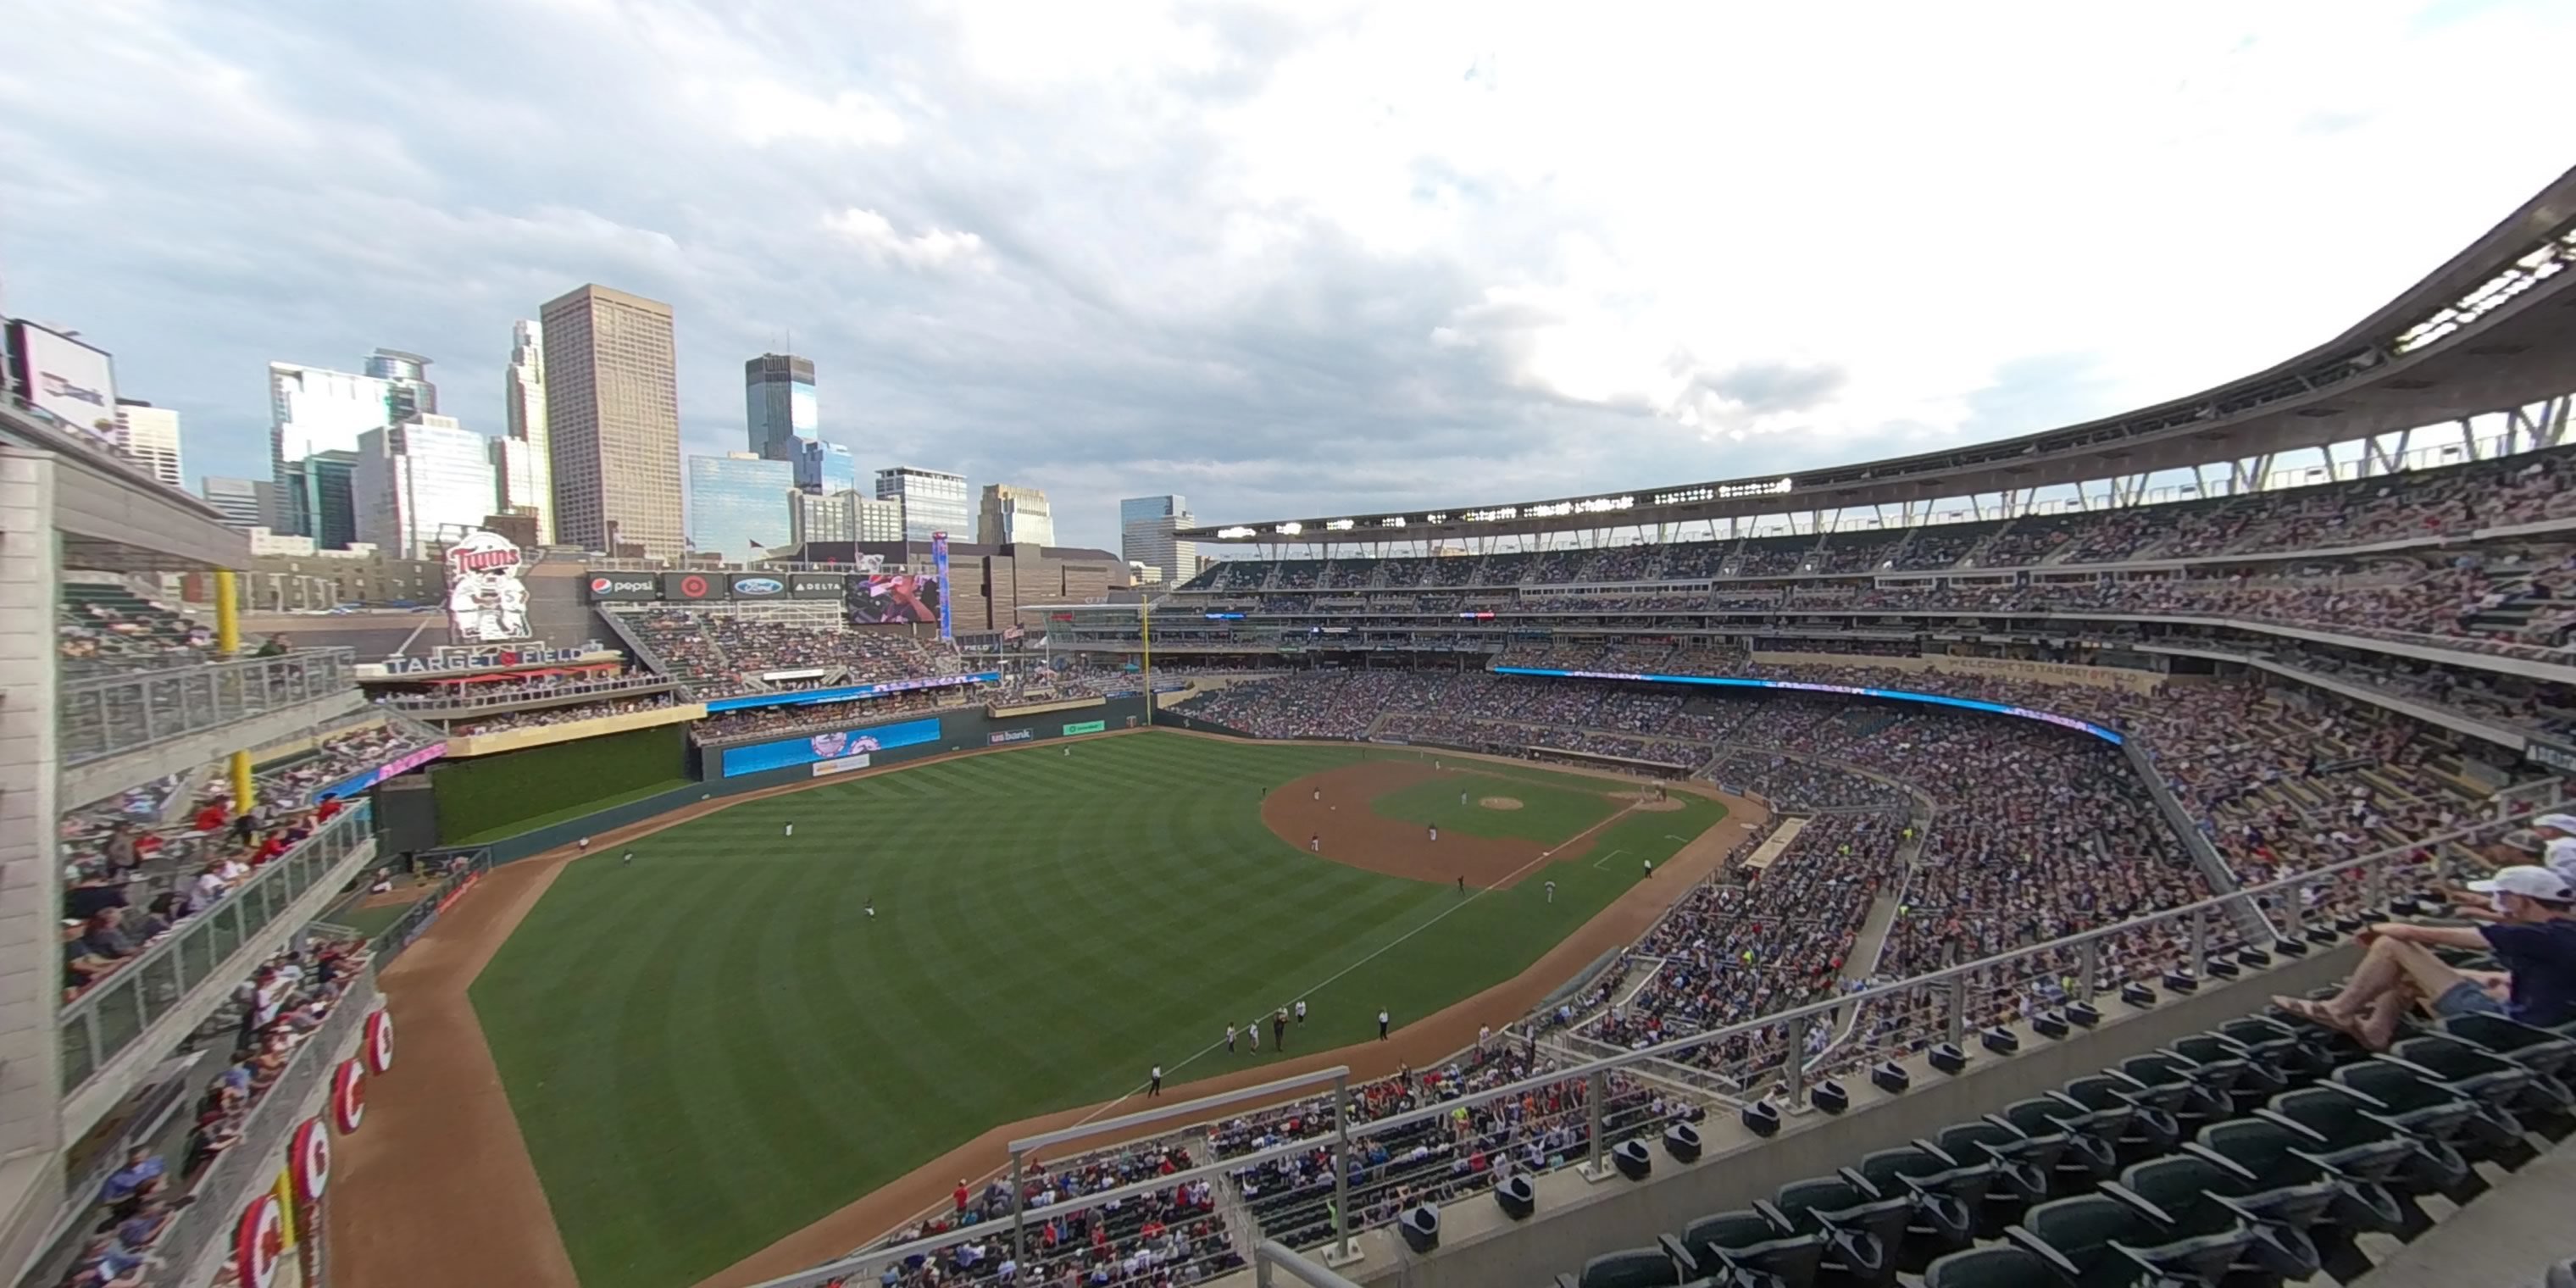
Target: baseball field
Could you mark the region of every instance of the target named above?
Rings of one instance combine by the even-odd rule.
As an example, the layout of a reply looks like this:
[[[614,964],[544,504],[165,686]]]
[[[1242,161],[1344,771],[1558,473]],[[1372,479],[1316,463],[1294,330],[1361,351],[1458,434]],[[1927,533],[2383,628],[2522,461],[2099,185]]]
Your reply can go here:
[[[1304,999],[1310,1019],[1289,1029],[1286,1059],[1374,1039],[1381,1006],[1400,1028],[1513,978],[1598,915],[1727,813],[1717,801],[1679,793],[1664,801],[1623,781],[1397,749],[1247,743],[1154,732],[970,756],[748,800],[595,852],[564,867],[471,984],[470,999],[563,1241],[582,1283],[681,1288],[724,1270],[1001,1124],[1137,1094],[1156,1063],[1173,1089],[1284,1058],[1278,1049],[1225,1051],[1223,1031]],[[956,1178],[908,1178],[933,1202]]]

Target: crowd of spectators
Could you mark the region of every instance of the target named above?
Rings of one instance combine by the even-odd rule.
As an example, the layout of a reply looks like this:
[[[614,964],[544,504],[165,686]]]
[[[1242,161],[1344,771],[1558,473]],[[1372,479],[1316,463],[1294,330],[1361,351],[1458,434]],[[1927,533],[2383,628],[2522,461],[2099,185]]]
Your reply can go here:
[[[167,605],[128,594],[120,589],[68,582],[57,618],[58,652],[65,672],[169,665],[210,659],[214,654],[214,632]]]
[[[769,688],[759,677],[768,672],[826,670],[839,674],[823,678],[831,683],[858,685],[959,674],[963,663],[953,644],[896,627],[853,627],[737,611],[693,610],[659,607],[627,615],[624,619],[662,663],[700,699],[735,696]]]
[[[1111,1285],[1158,1288],[1210,1280],[1243,1264],[1217,1211],[1213,1184],[1195,1179],[1095,1208],[1054,1214],[1049,1209],[1082,1197],[1151,1181],[1198,1165],[1187,1146],[1159,1140],[1128,1145],[1053,1164],[1032,1160],[1021,1186],[1026,1264],[1014,1261],[1009,1227],[1014,1209],[1010,1184],[998,1178],[977,1189],[961,1178],[947,1210],[896,1232],[886,1243],[907,1243],[963,1231],[968,1235],[932,1256],[918,1255],[877,1281],[895,1288],[926,1288],[984,1283],[1004,1285]],[[990,1237],[974,1237],[980,1226],[992,1229]]]
[[[886,720],[969,706],[969,696],[960,688],[915,691],[845,701],[752,708],[711,715],[691,725],[690,738],[702,745],[759,735],[785,735],[801,731],[846,729]]]
[[[298,1051],[332,1015],[369,961],[362,943],[306,936],[261,964],[235,993],[228,1013],[206,1029],[220,1034],[221,1067],[192,1105],[193,1121],[177,1169],[149,1145],[133,1147],[101,1182],[93,1205],[80,1218],[89,1231],[62,1288],[143,1288],[174,1282],[160,1276],[163,1265],[154,1252],[182,1209],[196,1200],[189,1190],[223,1153],[239,1143],[252,1108],[270,1092]]]
[[[1324,584],[1384,587],[1541,585],[1583,581],[1678,580],[1717,576],[1849,575],[1876,571],[2080,566],[2146,558],[2184,558],[2334,549],[2420,538],[2457,537],[2473,530],[2576,517],[2576,451],[2555,449],[2491,461],[2179,503],[2028,515],[2006,522],[1943,523],[1918,528],[1909,542],[1878,529],[1842,534],[1770,536],[1597,549],[1378,559],[1367,583],[1325,583],[1322,561],[1231,560],[1181,587],[1192,594],[1311,588]]]
[[[448,722],[447,732],[457,737],[570,724],[665,709],[680,704],[679,695],[668,691],[633,697],[617,698],[503,713]]]
[[[374,699],[381,705],[412,710],[455,707],[460,704],[508,704],[582,695],[612,694],[620,690],[667,683],[667,679],[644,668],[609,665],[528,673],[502,673],[437,684],[422,691],[381,693]]]

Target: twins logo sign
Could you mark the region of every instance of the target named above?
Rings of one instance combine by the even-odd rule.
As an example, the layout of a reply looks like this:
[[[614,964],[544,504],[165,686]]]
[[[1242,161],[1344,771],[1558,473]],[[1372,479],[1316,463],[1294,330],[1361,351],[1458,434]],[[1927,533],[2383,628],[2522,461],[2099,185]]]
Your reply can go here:
[[[448,575],[448,611],[451,637],[459,642],[478,643],[528,638],[527,590],[521,578],[524,568],[533,561],[514,543],[497,533],[475,528],[449,547],[445,556]]]

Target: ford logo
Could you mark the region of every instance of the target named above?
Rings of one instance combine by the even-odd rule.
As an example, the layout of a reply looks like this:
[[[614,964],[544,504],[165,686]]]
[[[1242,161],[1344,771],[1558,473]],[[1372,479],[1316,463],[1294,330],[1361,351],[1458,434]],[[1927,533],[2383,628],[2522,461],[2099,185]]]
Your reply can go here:
[[[767,595],[779,593],[784,589],[783,584],[777,580],[765,578],[746,578],[737,580],[733,583],[734,593],[746,595]]]

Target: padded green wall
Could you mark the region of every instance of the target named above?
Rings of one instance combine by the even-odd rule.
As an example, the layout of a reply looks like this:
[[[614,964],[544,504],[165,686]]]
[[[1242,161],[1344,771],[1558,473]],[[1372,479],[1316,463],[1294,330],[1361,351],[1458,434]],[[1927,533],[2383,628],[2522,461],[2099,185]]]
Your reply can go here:
[[[434,765],[432,775],[442,843],[455,844],[461,838],[479,836],[647,788],[677,784],[689,780],[684,724],[674,724]]]

